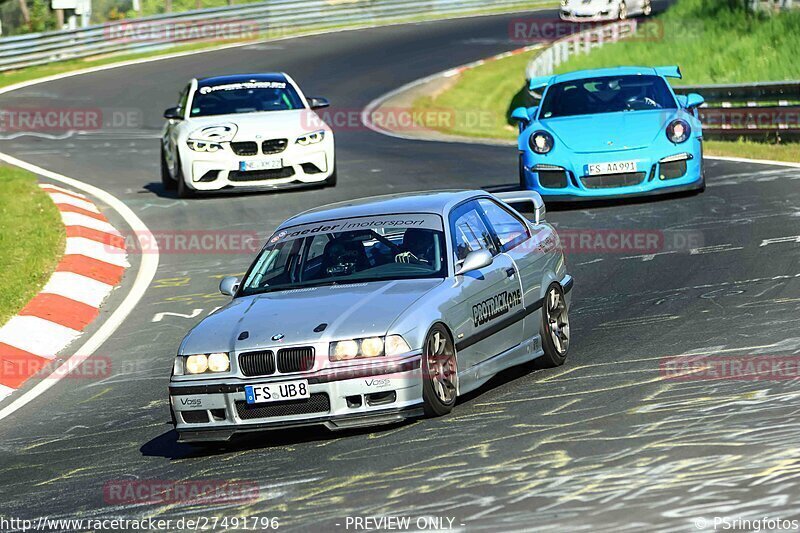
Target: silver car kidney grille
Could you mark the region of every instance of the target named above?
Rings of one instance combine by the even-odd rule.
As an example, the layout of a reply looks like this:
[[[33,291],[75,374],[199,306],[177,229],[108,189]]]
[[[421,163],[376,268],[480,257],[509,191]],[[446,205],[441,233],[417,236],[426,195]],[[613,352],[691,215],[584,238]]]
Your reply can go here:
[[[314,366],[314,347],[297,347],[295,348],[284,348],[277,351],[277,358],[272,350],[258,351],[239,354],[239,366],[242,374],[249,377],[258,376],[265,376],[275,374],[276,370],[280,373],[292,373],[310,371]]]

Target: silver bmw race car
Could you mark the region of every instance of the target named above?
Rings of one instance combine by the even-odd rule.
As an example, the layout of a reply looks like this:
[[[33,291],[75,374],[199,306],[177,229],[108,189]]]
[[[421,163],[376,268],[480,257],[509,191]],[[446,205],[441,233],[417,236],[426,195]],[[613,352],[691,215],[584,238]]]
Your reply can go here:
[[[169,390],[172,413],[180,441],[225,441],[238,432],[309,425],[338,429],[397,422],[407,417],[444,415],[452,409],[458,396],[478,388],[501,370],[540,357],[548,367],[564,364],[570,338],[568,311],[573,280],[567,271],[559,239],[553,227],[544,221],[545,208],[540,196],[533,190],[497,195],[481,191],[446,191],[377,197],[327,206],[290,218],[275,231],[242,280],[225,277],[219,288],[233,300],[200,322],[184,338],[175,361]],[[527,202],[534,213],[529,221],[506,202]]]

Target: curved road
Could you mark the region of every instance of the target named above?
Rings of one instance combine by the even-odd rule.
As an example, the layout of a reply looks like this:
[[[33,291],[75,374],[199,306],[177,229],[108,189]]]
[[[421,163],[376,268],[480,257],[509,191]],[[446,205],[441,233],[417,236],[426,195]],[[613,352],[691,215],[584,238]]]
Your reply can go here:
[[[693,353],[741,359],[761,355],[800,356],[800,170],[708,160],[708,190],[704,195],[550,212],[549,219],[570,235],[657,235],[658,248],[620,253],[585,247],[568,255],[575,279],[572,352],[565,366],[556,370],[516,369],[462,400],[450,416],[379,429],[332,434],[321,429],[256,435],[214,452],[177,444],[169,424],[167,385],[173,357],[186,329],[225,300],[217,294],[218,275],[242,273],[251,258],[249,254],[162,254],[156,281],[136,310],[100,351],[114,363],[110,377],[65,380],[0,424],[0,515],[8,517],[276,516],[286,531],[344,530],[347,516],[391,514],[450,517],[460,530],[695,530],[695,519],[718,515],[790,517],[798,511],[800,462],[799,380],[676,380],[660,365],[666,357]],[[311,94],[330,97],[337,110],[357,112],[373,99],[415,78],[520,46],[508,40],[509,20],[520,15],[500,15],[313,36],[113,69],[38,85],[1,96],[0,107],[26,106],[96,108],[141,112],[144,121],[136,128],[106,129],[57,141],[26,136],[0,143],[1,152],[101,187],[126,202],[153,230],[256,231],[264,238],[284,217],[320,204],[373,194],[447,187],[487,187],[515,181],[515,148],[397,140],[368,131],[341,129],[337,134],[340,183],[335,189],[177,200],[158,185],[157,140],[161,111],[172,104],[181,85],[191,76],[285,69]],[[104,498],[103,486],[119,479],[163,480],[222,479],[258,483],[258,498],[246,504],[176,505],[165,503],[123,504]]]

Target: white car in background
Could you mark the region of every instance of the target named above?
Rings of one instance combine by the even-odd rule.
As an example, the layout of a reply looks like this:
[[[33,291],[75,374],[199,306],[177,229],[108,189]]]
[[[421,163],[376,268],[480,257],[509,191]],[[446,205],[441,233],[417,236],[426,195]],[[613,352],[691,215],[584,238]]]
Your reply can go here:
[[[649,16],[652,11],[651,0],[561,0],[560,16],[562,20],[576,22],[590,21],[623,20],[633,15],[640,15]]]
[[[177,107],[168,108],[163,115],[167,120],[162,134],[161,157],[161,178],[165,188],[177,187],[179,197],[189,197],[200,191],[219,191],[224,189],[267,190],[315,185],[334,186],[337,178],[335,162],[333,132],[314,110],[330,106],[325,98],[306,98],[295,82],[285,73],[268,73],[224,76],[191,80],[181,93]]]

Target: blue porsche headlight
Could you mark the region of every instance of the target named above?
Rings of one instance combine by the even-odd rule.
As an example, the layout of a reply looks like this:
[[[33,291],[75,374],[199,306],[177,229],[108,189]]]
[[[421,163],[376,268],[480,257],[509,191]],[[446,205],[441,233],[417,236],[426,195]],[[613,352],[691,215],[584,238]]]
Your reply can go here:
[[[670,141],[676,144],[682,143],[689,139],[691,132],[691,127],[687,122],[681,119],[676,119],[669,124],[666,130],[666,135]]]
[[[529,138],[529,146],[536,154],[547,154],[554,148],[554,139],[551,134],[545,131],[535,131]]]

